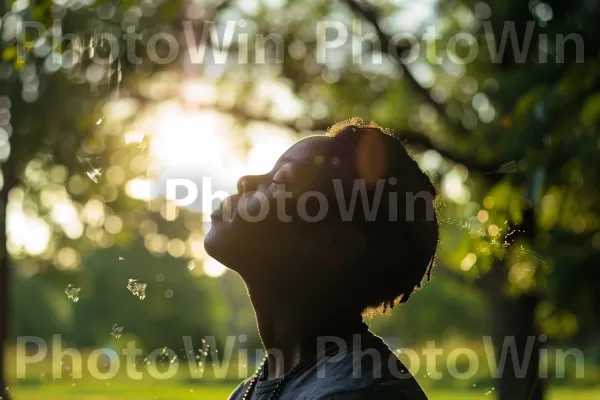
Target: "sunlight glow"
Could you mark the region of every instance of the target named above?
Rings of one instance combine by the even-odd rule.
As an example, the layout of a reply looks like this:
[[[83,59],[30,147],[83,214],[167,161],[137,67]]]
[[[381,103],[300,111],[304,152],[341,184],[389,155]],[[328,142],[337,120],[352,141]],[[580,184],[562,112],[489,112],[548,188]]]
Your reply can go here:
[[[168,104],[162,108],[155,122],[155,130],[152,137],[151,148],[151,153],[164,167],[211,165],[218,164],[227,151],[227,144],[220,131],[219,118],[216,112],[206,111],[191,113],[185,113],[181,108],[174,104]]]
[[[7,222],[8,244],[10,249],[17,252],[24,251],[30,255],[39,255],[43,253],[47,247],[50,241],[51,233],[49,225],[44,221],[36,217],[32,217],[24,214],[22,209],[12,209],[8,215]]]
[[[147,201],[156,198],[156,191],[153,182],[149,180],[137,178],[132,180],[128,181],[125,187],[126,192],[130,197],[138,199]]]
[[[208,257],[210,258],[205,259],[203,265],[203,270],[205,274],[211,277],[218,277],[222,275],[226,272],[227,268],[212,257]]]
[[[453,168],[443,179],[443,186],[444,195],[451,200],[459,204],[465,204],[469,201],[470,197],[470,192],[464,184],[466,178],[457,168]]]
[[[84,229],[84,227],[79,217],[77,209],[69,202],[60,202],[62,203],[57,203],[52,207],[50,215],[54,222],[60,226],[67,237],[72,239],[76,239],[82,236]]]
[[[226,190],[229,194],[235,191],[237,181],[241,176],[249,174],[263,174],[269,171],[282,153],[293,144],[296,138],[292,133],[265,123],[252,123],[244,127],[234,127],[230,118],[215,111],[208,110],[187,112],[176,103],[168,103],[160,108],[157,116],[145,122],[142,131],[152,132],[150,144],[151,169],[155,175],[167,175],[174,171],[184,171],[186,178],[199,179],[202,175],[218,179],[218,183],[222,186],[219,190]],[[147,198],[149,189],[142,187],[141,182],[129,182],[128,192],[139,198]]]
[[[281,130],[275,130],[263,125],[257,124],[248,128],[252,145],[245,164],[245,174],[263,174],[271,170],[277,160],[294,142],[294,137],[281,132]]]

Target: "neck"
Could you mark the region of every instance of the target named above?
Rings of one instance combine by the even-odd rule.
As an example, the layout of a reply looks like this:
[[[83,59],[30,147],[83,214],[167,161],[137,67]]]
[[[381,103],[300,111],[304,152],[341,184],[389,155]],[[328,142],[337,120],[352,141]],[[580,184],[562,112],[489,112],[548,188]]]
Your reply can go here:
[[[313,291],[310,298],[306,299],[306,293],[295,295],[291,288],[278,285],[277,289],[254,286],[247,283],[250,296],[256,314],[258,329],[263,344],[268,354],[267,372],[269,380],[283,376],[303,360],[316,354],[322,347],[318,339],[325,336],[344,337],[363,331],[367,327],[362,321],[361,313],[351,312],[330,306],[334,302],[318,301]]]

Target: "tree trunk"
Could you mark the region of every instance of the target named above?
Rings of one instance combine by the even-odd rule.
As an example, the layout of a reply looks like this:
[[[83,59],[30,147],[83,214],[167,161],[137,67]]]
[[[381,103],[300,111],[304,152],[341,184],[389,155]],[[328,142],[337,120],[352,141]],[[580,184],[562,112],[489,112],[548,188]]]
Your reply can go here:
[[[540,342],[535,323],[535,313],[540,299],[536,293],[524,293],[517,296],[512,296],[505,291],[510,267],[505,260],[495,259],[489,272],[478,280],[478,285],[484,295],[490,302],[493,320],[492,337],[498,370],[495,389],[498,400],[542,400],[545,396],[544,384],[539,374],[540,370]],[[523,219],[515,236],[533,243],[535,238],[535,214],[532,206],[524,208]]]
[[[491,298],[493,317],[493,331],[492,335],[497,365],[500,365],[495,387],[498,400],[542,400],[545,394],[543,381],[539,378],[540,343],[535,326],[535,310],[539,300],[534,296],[525,294],[517,298],[512,298],[497,292]],[[502,366],[502,353],[505,353],[506,360]],[[512,345],[515,350],[516,358],[510,349]]]
[[[7,226],[7,215],[6,211],[8,199],[8,194],[11,188],[10,179],[9,181],[7,172],[3,170],[4,180],[4,184],[0,192],[0,283],[0,397],[4,400],[10,399],[7,389],[8,383],[6,380],[5,366],[6,358],[6,348],[9,334],[10,312],[10,286],[11,282],[10,263],[7,248],[7,234],[6,230]]]
[[[4,178],[4,182],[3,186],[0,190],[0,284],[0,399],[10,399],[6,390],[7,384],[5,376],[5,346],[7,342],[8,332],[8,324],[10,320],[9,314],[10,308],[9,309],[10,291],[9,293],[10,281],[9,264],[6,239],[6,210],[8,195],[11,186],[7,179],[8,174],[6,172],[7,164],[2,166],[2,173]],[[6,1],[0,1],[0,16],[6,15],[8,4]],[[0,45],[0,51],[4,50],[1,44]]]

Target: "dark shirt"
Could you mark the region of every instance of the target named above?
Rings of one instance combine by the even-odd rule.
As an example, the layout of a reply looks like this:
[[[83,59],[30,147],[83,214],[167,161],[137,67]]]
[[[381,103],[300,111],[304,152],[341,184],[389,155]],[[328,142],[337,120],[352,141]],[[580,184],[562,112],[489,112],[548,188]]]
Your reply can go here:
[[[315,361],[298,370],[296,374],[285,383],[278,399],[283,400],[413,400],[427,400],[426,396],[413,376],[381,339],[367,330],[333,346],[334,350],[318,356]],[[282,378],[268,380],[264,372],[256,385],[252,396],[252,400],[267,400]],[[239,385],[230,396],[228,400],[242,400],[251,379],[247,379]]]

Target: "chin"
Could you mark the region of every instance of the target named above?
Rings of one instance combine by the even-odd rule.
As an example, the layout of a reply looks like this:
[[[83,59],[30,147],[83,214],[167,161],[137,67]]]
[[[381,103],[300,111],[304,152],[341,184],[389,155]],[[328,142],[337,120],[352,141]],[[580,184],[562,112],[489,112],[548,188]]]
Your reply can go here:
[[[266,262],[265,256],[272,254],[273,250],[271,241],[265,241],[261,232],[254,229],[248,229],[248,227],[233,221],[226,222],[222,221],[214,221],[210,229],[204,238],[204,247],[207,254],[227,267],[239,273],[241,271]]]
[[[207,254],[221,262],[223,262],[219,258],[220,249],[222,246],[221,241],[219,237],[220,236],[216,230],[214,225],[205,236],[204,239],[204,247]]]
[[[236,254],[240,254],[238,248],[228,233],[226,227],[213,225],[204,238],[204,247],[207,254],[227,267],[231,269],[236,265],[235,258]]]

